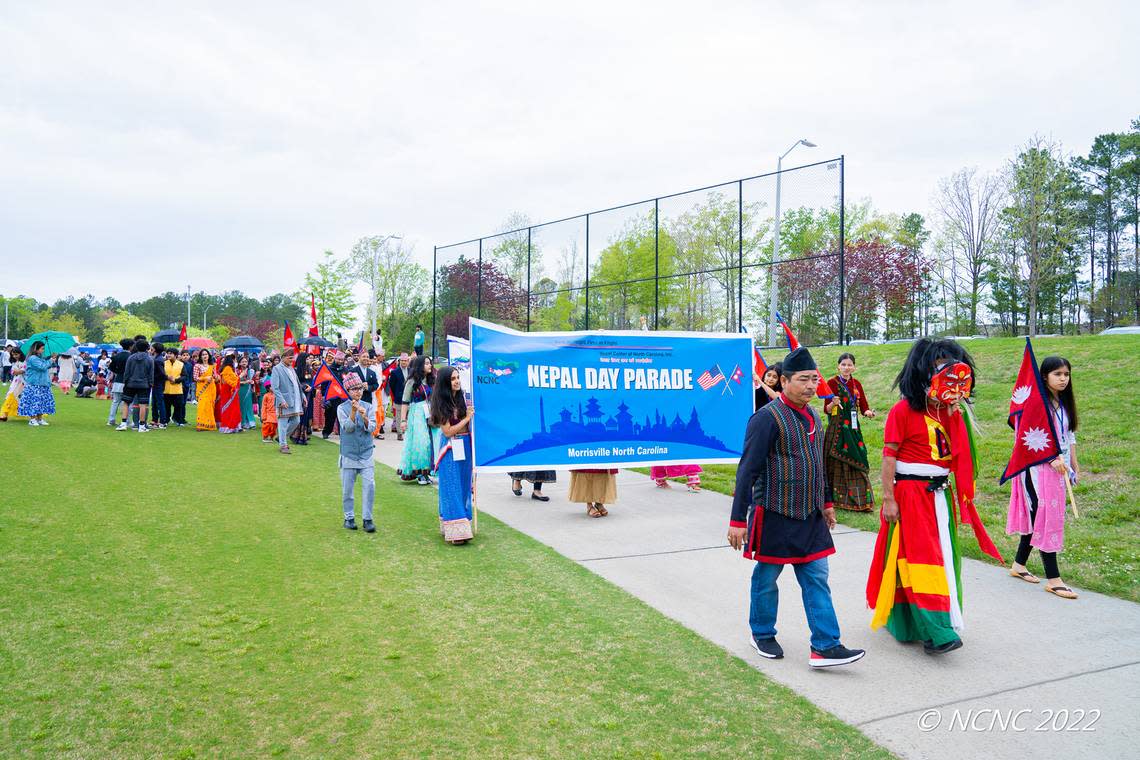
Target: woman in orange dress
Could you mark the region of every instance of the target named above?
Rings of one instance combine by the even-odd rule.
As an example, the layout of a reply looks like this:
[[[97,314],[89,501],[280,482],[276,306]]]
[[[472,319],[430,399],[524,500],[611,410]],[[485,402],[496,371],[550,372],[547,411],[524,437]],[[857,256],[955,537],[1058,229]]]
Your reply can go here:
[[[198,354],[194,367],[193,373],[197,402],[196,429],[200,431],[212,431],[217,429],[214,411],[214,404],[216,396],[216,373],[210,352],[206,349],[202,349]]]
[[[240,381],[235,368],[235,355],[229,354],[223,360],[220,373],[220,379],[217,385],[219,402],[218,430],[222,433],[237,433],[242,432],[242,417],[240,403]]]

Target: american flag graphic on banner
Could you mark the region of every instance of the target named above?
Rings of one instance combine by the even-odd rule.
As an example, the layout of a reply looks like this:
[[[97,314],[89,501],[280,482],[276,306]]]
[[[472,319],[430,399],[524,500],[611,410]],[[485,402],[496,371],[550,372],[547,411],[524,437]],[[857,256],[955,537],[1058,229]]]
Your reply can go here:
[[[707,391],[725,379],[723,374],[719,367],[715,365],[704,372],[698,377],[697,382],[703,390]]]

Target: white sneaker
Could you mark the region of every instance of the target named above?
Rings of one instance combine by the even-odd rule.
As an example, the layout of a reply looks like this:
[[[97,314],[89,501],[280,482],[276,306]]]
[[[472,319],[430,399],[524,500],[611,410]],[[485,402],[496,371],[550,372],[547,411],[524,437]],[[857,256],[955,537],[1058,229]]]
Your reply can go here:
[[[145,433],[149,432],[148,428],[146,426],[140,425],[137,430],[137,432],[141,433]]]
[[[130,425],[126,422],[122,422],[116,427],[116,431],[125,431],[130,429]]]
[[[33,420],[29,420],[28,425],[31,426],[36,427],[34,426],[39,426],[39,422],[37,420],[31,419]]]
[[[45,420],[42,420],[42,419],[38,421],[38,425],[43,426],[47,426],[50,424]]]

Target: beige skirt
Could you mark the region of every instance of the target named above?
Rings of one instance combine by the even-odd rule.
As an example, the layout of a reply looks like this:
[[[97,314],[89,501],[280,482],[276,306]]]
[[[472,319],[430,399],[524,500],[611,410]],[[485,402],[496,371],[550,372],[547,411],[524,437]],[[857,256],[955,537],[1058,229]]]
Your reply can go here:
[[[579,503],[592,503],[611,504],[615,503],[617,498],[616,487],[616,476],[612,474],[600,473],[590,473],[571,471],[569,493],[568,498],[570,502]]]

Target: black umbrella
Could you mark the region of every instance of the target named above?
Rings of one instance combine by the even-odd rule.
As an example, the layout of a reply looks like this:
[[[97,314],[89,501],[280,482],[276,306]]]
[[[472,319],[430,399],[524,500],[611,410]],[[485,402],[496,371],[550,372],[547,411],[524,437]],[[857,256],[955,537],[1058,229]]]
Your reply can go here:
[[[159,342],[164,344],[171,343],[180,343],[181,330],[160,330],[152,337],[151,342]]]
[[[244,335],[237,336],[228,340],[223,344],[223,348],[247,349],[260,350],[264,348],[263,342],[254,336]]]
[[[328,348],[332,348],[336,347],[336,344],[318,336],[309,336],[297,343],[300,345],[307,345]]]

